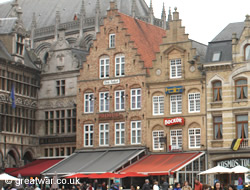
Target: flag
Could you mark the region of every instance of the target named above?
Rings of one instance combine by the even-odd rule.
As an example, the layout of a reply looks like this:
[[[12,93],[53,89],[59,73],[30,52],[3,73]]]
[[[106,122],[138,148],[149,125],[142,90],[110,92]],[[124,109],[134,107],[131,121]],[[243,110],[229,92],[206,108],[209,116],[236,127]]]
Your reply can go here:
[[[15,108],[16,107],[15,100],[15,92],[14,85],[12,85],[11,93],[10,96],[12,100],[12,108]]]

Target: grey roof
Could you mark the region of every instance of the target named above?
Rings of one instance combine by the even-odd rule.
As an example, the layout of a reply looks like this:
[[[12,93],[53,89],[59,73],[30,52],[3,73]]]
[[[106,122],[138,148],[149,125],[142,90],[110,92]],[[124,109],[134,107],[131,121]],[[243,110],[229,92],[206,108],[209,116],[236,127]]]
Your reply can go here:
[[[219,52],[221,53],[220,58],[220,62],[232,61],[232,34],[235,33],[237,38],[240,38],[245,26],[244,22],[238,22],[236,23],[231,23],[226,26],[209,44],[207,50],[205,62],[212,62],[213,54]]]
[[[207,49],[207,45],[194,41],[192,41],[192,47],[195,48],[196,48],[196,53],[199,57],[200,55],[200,62],[204,62],[205,60],[206,53]]]
[[[34,11],[36,13],[37,25],[38,28],[48,26],[55,25],[55,19],[56,11],[58,10],[60,11],[61,23],[69,22],[73,20],[75,14],[80,12],[81,4],[82,0],[19,0],[19,6],[22,8],[23,14],[22,16],[24,24],[27,30],[31,29],[32,16]],[[117,0],[117,6],[119,11],[125,14],[131,15],[132,0]],[[96,0],[85,0],[85,5],[86,17],[95,17]],[[148,7],[144,0],[136,0],[137,9],[136,16],[148,16]],[[11,12],[11,3],[13,1],[1,4],[0,5],[0,18],[4,18],[8,17]],[[100,0],[101,16],[105,16],[110,4],[110,0]]]
[[[39,68],[35,65],[33,59],[32,61],[31,56],[28,50],[26,49],[25,48],[24,59],[24,64],[27,68],[28,67],[32,69],[39,70]]]
[[[16,22],[17,18],[0,18],[0,34],[6,34],[11,33],[14,26]]]
[[[144,148],[140,148],[136,149],[113,149],[108,150],[104,149],[103,150],[83,151],[77,152],[55,165],[41,173],[44,175],[54,175],[55,172],[60,175],[62,175],[74,173],[99,173],[112,172],[119,168],[135,157],[139,154],[144,151]]]
[[[232,38],[232,34],[235,33],[237,34],[237,38],[239,38],[241,35],[244,28],[244,22],[239,22],[235,23],[231,23],[226,26],[212,41],[213,42],[224,41],[233,39]]]
[[[2,41],[0,39],[0,58],[11,61],[13,60],[10,54],[9,54]]]

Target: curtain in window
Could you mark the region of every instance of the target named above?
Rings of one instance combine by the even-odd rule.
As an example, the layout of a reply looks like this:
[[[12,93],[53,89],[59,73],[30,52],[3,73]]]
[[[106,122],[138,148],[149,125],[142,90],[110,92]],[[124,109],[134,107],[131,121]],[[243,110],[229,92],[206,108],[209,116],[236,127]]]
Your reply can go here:
[[[243,87],[243,98],[247,98],[247,93],[248,95],[247,91],[247,87]]]
[[[214,101],[218,101],[218,89],[214,89]]]
[[[222,100],[222,89],[219,89],[219,100]]]
[[[223,138],[222,133],[223,135],[222,129],[222,125],[220,125],[220,137]]]
[[[244,138],[248,138],[248,124],[246,122],[244,125]]]
[[[242,88],[238,87],[236,89],[236,95],[237,99],[240,99],[241,97],[241,89]]]
[[[237,134],[238,132],[238,138],[242,138],[242,124],[238,124],[237,129],[238,127],[237,131],[238,129]]]
[[[218,139],[218,125],[216,123],[215,128],[215,139]]]

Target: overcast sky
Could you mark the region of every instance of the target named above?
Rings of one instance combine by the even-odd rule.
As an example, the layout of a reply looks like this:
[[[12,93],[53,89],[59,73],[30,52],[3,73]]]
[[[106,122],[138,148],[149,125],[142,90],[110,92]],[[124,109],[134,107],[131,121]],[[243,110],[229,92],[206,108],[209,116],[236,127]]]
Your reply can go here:
[[[182,20],[182,25],[186,27],[186,33],[188,33],[190,38],[199,42],[206,44],[210,41],[224,28],[230,23],[235,22],[242,22],[245,20],[245,16],[250,13],[250,0],[239,0],[235,1],[227,0],[153,0],[153,5],[154,13],[157,18],[161,18],[162,7],[164,1],[167,13],[170,6],[173,12],[176,6]],[[148,5],[150,4],[150,0],[145,0]],[[10,1],[8,0],[0,0],[0,3],[6,1]]]

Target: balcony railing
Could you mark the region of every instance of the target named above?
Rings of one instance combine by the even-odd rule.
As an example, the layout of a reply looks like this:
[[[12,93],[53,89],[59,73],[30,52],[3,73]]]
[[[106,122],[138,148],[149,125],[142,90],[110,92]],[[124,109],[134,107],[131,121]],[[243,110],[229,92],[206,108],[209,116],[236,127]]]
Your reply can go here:
[[[248,148],[248,139],[244,139],[240,145],[240,148]]]

